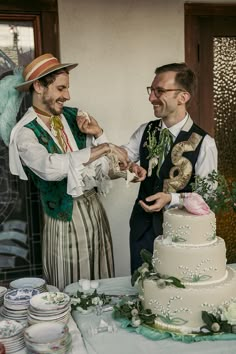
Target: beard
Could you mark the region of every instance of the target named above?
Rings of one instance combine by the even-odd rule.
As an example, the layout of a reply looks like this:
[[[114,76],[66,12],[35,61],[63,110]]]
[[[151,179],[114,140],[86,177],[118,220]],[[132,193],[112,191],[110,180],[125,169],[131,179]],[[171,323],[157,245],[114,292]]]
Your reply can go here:
[[[54,100],[56,99],[51,98],[44,94],[42,98],[42,102],[47,111],[51,113],[53,115],[60,115],[62,112],[63,107],[59,107],[57,110],[55,107],[55,103],[59,100],[62,102],[64,100],[60,99]]]

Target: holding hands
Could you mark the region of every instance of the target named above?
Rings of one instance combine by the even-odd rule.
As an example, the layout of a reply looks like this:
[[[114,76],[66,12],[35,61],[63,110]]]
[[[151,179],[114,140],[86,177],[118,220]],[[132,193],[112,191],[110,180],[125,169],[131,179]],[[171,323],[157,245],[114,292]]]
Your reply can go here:
[[[123,148],[111,143],[104,143],[99,146],[95,148],[92,148],[92,153],[90,158],[88,162],[91,162],[105,154],[109,156],[112,160],[112,167],[114,174],[118,173],[117,177],[120,177],[119,172],[128,170],[130,172],[134,174],[134,179],[133,177],[132,182],[139,182],[143,181],[146,177],[146,170],[134,162],[130,162],[127,151]],[[103,131],[96,120],[90,115],[86,112],[79,110],[77,113],[76,121],[80,131],[86,134],[94,136],[96,139],[102,135]]]

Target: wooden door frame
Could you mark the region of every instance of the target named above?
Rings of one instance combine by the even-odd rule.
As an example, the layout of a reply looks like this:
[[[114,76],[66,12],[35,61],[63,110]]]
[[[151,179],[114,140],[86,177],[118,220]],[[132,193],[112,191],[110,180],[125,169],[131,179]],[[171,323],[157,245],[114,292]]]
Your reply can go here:
[[[236,16],[236,4],[198,4],[184,3],[185,17],[185,62],[191,67],[198,77],[200,77],[199,73],[200,37],[200,22],[203,17],[216,17],[220,18],[228,16]],[[197,90],[196,95],[191,103],[191,107],[189,108],[189,112],[193,119],[197,124],[201,126],[205,129],[213,136],[214,134],[214,130],[210,123],[210,121],[213,121],[213,116],[209,117],[209,122],[203,125],[200,118],[202,114],[204,115],[213,115],[213,110],[208,106],[207,108],[207,100],[200,101],[200,89],[204,90],[203,83],[199,82],[197,86]],[[206,73],[206,76],[211,77],[210,73]],[[213,98],[208,96],[208,101]],[[201,60],[205,60],[202,57]]]

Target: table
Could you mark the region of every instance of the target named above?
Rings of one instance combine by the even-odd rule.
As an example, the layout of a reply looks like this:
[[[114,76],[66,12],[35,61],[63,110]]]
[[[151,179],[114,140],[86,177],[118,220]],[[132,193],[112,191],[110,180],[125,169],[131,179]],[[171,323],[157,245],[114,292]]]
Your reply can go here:
[[[73,311],[72,315],[82,335],[86,349],[88,354],[157,354],[173,354],[171,353],[180,354],[201,354],[236,354],[236,341],[206,341],[187,344],[169,339],[154,341],[148,339],[143,336],[136,333],[130,333],[120,327],[119,322],[113,320],[111,316],[111,312],[102,314],[104,320],[116,326],[117,330],[116,332],[110,333],[106,332],[91,336],[89,329],[91,326],[99,323],[100,319],[95,313],[83,315],[77,311]],[[131,295],[136,293],[136,290],[131,286],[130,277],[119,277],[115,278],[100,280],[98,291],[102,293],[111,294],[116,294]],[[79,283],[73,283],[65,288],[65,292],[72,293],[76,293],[79,287]]]

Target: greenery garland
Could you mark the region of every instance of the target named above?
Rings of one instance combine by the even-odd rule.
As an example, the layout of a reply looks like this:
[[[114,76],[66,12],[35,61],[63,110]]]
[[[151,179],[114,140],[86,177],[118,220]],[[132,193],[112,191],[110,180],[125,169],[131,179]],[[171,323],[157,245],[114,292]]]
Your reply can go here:
[[[70,295],[71,299],[71,306],[72,310],[87,310],[92,307],[101,306],[105,305],[110,304],[111,300],[111,296],[103,294],[98,294],[96,289],[92,294],[82,292],[78,290],[76,294]]]

